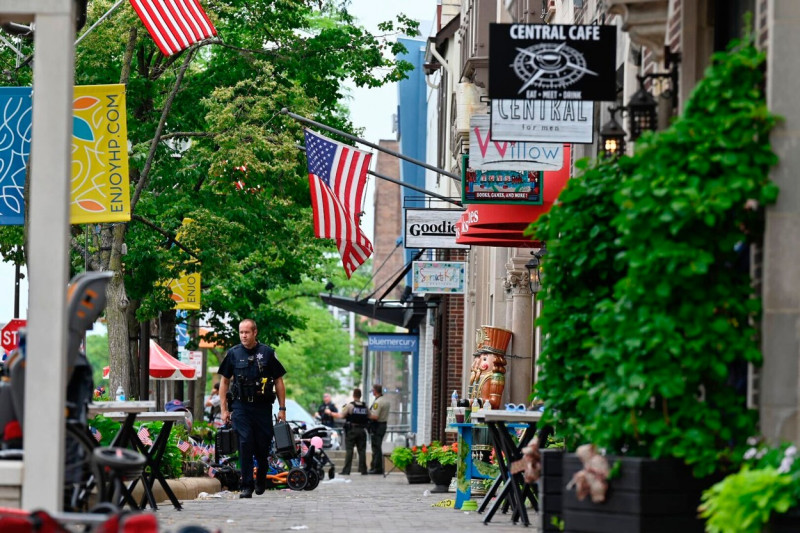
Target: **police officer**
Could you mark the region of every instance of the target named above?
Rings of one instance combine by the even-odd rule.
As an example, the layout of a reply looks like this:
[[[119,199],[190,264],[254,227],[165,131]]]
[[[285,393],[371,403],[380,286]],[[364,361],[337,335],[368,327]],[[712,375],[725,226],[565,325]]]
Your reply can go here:
[[[286,371],[271,347],[257,341],[257,328],[253,319],[245,319],[239,323],[239,336],[242,343],[229,349],[219,368],[220,380],[221,415],[224,424],[232,420],[239,439],[239,448],[242,473],[242,491],[239,498],[251,498],[255,487],[256,494],[263,494],[266,488],[267,461],[273,435],[272,418],[272,408],[276,393],[279,404],[278,420],[285,421],[285,387],[283,379]],[[253,478],[253,458],[254,454],[259,466],[255,482]]]
[[[389,400],[383,396],[383,387],[378,384],[373,384],[373,395],[375,399],[370,409],[369,418],[371,422],[371,429],[370,434],[372,454],[372,460],[369,474],[384,474],[383,461],[382,443],[387,430],[387,423],[390,409]]]
[[[335,418],[342,418],[346,419],[345,428],[346,456],[344,466],[341,475],[349,475],[350,473],[353,456],[353,448],[356,447],[358,451],[359,470],[362,475],[367,475],[366,454],[366,445],[367,439],[366,428],[368,421],[368,407],[361,399],[362,394],[359,388],[353,389],[353,401],[344,406],[341,413],[335,413],[326,408],[325,413]]]

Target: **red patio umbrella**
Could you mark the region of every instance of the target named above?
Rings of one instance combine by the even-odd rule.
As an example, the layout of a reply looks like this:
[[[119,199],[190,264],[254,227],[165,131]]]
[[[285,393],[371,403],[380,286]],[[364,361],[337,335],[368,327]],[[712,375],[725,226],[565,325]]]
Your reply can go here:
[[[195,379],[195,368],[184,363],[174,358],[155,342],[151,338],[149,358],[150,359],[149,372],[150,377],[154,379],[167,380],[190,380]],[[106,365],[103,372],[103,377],[108,379],[110,370]]]

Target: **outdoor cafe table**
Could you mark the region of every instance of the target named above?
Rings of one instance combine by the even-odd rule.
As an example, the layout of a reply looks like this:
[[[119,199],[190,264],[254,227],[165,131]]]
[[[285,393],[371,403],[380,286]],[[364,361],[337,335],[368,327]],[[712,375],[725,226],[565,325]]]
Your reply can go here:
[[[112,446],[127,447],[144,455],[149,473],[143,472],[141,476],[143,483],[143,497],[138,506],[142,510],[149,504],[155,511],[157,507],[152,490],[157,480],[174,507],[179,511],[183,508],[161,472],[160,467],[174,422],[182,422],[185,418],[185,412],[151,412],[147,410],[155,407],[155,402],[147,401],[131,402],[97,402],[89,405],[89,415],[102,414],[112,420],[123,423],[111,443]],[[152,445],[148,447],[143,444],[134,428],[134,424],[137,420],[141,422],[162,421],[163,425]],[[138,476],[127,488],[128,496],[132,492],[139,480]]]
[[[531,487],[525,483],[521,473],[510,474],[510,464],[523,456],[521,451],[531,440],[535,434],[537,422],[541,419],[542,413],[537,411],[522,411],[490,410],[473,413],[473,421],[484,421],[489,429],[499,468],[500,474],[485,496],[478,509],[479,514],[485,511],[498,489],[502,485],[499,493],[484,520],[485,525],[489,523],[496,512],[501,506],[512,511],[512,520],[515,524],[520,518],[525,526],[530,525],[525,504],[526,497],[536,505]],[[519,439],[519,443],[515,445],[509,430],[522,427],[523,432]]]

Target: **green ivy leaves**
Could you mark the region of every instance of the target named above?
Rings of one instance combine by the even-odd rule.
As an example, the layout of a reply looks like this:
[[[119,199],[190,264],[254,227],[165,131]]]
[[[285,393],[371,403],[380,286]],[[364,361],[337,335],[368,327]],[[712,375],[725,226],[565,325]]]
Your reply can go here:
[[[716,470],[754,429],[755,415],[744,408],[742,399],[728,383],[731,365],[761,361],[753,322],[760,307],[752,292],[748,273],[737,267],[740,248],[760,235],[761,212],[749,206],[755,201],[762,206],[777,199],[777,187],[768,181],[769,167],[777,161],[767,139],[776,119],[768,112],[762,91],[764,55],[749,44],[733,46],[728,53],[716,55],[705,76],[695,89],[682,116],[667,130],[640,137],[635,156],[578,165],[583,175],[570,181],[553,210],[534,225],[536,234],[546,240],[549,252],[544,265],[544,307],[539,323],[545,333],[539,394],[546,400],[546,419],[561,424],[569,446],[588,441],[613,453],[681,457],[700,475]]]

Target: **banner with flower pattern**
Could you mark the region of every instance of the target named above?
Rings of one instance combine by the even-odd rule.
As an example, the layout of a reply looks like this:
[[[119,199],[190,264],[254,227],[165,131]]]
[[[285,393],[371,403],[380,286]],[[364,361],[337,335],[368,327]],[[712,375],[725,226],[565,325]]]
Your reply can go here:
[[[73,112],[71,204],[71,224],[130,221],[130,196],[129,187],[125,85],[77,86],[74,91]]]
[[[71,224],[130,221],[130,195],[128,169],[125,85],[78,86],[74,88],[73,112],[71,194],[70,219]],[[2,87],[0,91],[0,193],[0,225],[24,225],[24,189],[31,141],[32,119],[31,87]]]
[[[199,272],[193,273],[182,273],[180,277],[176,280],[172,280],[168,285],[172,291],[171,297],[175,302],[174,309],[196,310],[200,310],[201,276]]]

